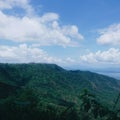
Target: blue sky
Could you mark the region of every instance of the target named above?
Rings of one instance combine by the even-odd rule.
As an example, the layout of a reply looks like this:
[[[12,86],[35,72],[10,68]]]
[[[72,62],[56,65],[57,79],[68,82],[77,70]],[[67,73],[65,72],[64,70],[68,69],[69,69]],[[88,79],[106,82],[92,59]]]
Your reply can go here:
[[[120,6],[120,0],[49,0],[0,0],[0,58],[0,62],[9,63],[27,63],[31,62],[50,63],[54,63],[60,65],[64,67],[77,69],[80,68],[92,69],[101,68],[110,68],[114,69],[119,68],[120,64]]]

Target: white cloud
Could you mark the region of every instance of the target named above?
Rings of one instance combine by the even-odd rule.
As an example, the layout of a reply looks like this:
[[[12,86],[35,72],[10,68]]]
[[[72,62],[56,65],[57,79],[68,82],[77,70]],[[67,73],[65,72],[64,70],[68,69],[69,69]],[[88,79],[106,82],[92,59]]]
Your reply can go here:
[[[5,14],[3,11],[3,9],[11,9],[15,7],[20,7],[27,11],[29,13],[30,13],[34,10],[33,7],[31,7],[28,0],[0,0],[0,23],[0,39],[9,40],[16,42],[30,42],[37,43],[40,45],[51,45],[70,46],[75,46],[79,44],[79,40],[83,40],[83,36],[79,33],[77,26],[73,25],[60,25],[59,22],[59,15],[55,13],[45,13],[45,14],[41,16],[35,15],[28,16],[28,14],[22,17],[10,15]]]
[[[92,53],[92,52],[86,55],[80,56],[80,60],[83,62],[91,64],[96,64],[96,62],[98,66],[102,64],[111,64],[109,65],[114,64],[120,64],[120,49],[110,48],[109,50],[105,51],[98,51],[94,53]]]
[[[59,58],[52,56],[48,55],[48,53],[42,49],[41,49],[37,47],[31,46],[33,45],[29,46],[26,44],[21,44],[18,46],[12,46],[0,45],[0,63],[28,63],[32,62],[39,63],[54,63],[60,65],[70,65],[68,64],[72,65],[76,63],[76,62],[73,58],[69,57],[65,58]]]
[[[62,60],[58,58],[49,56],[45,51],[39,48],[28,46],[26,44],[22,44],[18,46],[10,46],[0,45],[0,62],[12,63],[16,62],[14,63],[22,63],[35,62],[50,63],[62,63]]]
[[[120,45],[120,24],[115,24],[108,27],[109,28],[101,29],[99,32],[100,36],[101,37],[97,38],[97,42],[104,45],[104,44],[113,45]]]
[[[65,61],[67,62],[65,63],[71,64],[72,63],[73,64],[77,62],[72,58],[71,57],[67,57]]]
[[[0,0],[0,8],[1,10],[8,9],[12,9],[16,7],[18,7],[23,9],[28,13],[26,14],[31,14],[34,10],[30,4],[29,5],[29,0]]]

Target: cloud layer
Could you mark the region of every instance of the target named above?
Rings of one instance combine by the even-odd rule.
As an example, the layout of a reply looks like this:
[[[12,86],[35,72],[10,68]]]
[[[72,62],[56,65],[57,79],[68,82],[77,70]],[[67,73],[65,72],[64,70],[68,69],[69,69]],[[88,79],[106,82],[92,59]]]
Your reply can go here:
[[[116,46],[120,45],[120,24],[113,24],[115,25],[110,25],[108,28],[102,29],[99,31],[100,36],[97,40],[98,43],[105,45],[105,44],[108,45],[118,45]]]
[[[51,45],[70,46],[75,46],[79,44],[79,40],[83,40],[83,36],[79,33],[77,26],[73,25],[60,25],[59,22],[59,15],[55,13],[46,13],[41,16],[35,15],[35,14],[30,16],[28,15],[34,11],[32,7],[31,5],[30,7],[28,0],[4,0],[6,1],[1,0],[0,3],[0,39],[9,40],[16,42],[31,42],[36,43],[40,45]],[[14,7],[19,7],[27,11],[27,12],[23,17],[5,14],[3,10],[6,9],[14,9]],[[28,12],[29,14],[27,14]]]
[[[0,0],[0,10],[9,9],[15,9],[13,8],[18,7],[24,9],[27,14],[31,14],[34,10],[30,4],[29,5],[29,0]]]
[[[80,60],[86,63],[93,64],[98,64],[99,65],[104,64],[108,65],[106,64],[120,64],[120,49],[111,48],[106,51],[98,51],[94,53],[90,52],[91,53],[81,56],[80,55]]]
[[[69,57],[65,58],[63,58],[63,59],[48,55],[48,53],[42,49],[36,47],[30,46],[29,46],[26,44],[21,44],[17,46],[12,46],[0,45],[0,63],[29,63],[33,62],[38,63],[53,63],[61,65],[74,64],[76,61]]]
[[[62,60],[54,57],[49,56],[46,52],[39,48],[29,46],[25,44],[22,44],[18,46],[10,46],[0,45],[0,62],[15,63],[13,62],[17,63],[21,63],[25,62],[26,63],[33,62],[52,63],[62,63]]]

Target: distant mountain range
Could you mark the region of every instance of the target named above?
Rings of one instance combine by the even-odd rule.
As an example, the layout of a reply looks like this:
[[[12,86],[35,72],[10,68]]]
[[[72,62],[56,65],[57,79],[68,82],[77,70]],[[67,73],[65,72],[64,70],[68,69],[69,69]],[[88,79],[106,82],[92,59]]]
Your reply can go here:
[[[69,70],[73,69],[71,70],[75,70],[78,69],[79,71],[79,69],[83,71],[87,71],[85,70],[90,71],[91,71],[96,73],[106,75],[110,77],[112,77],[116,79],[120,80],[120,70],[119,66],[117,67],[112,68],[114,67],[108,67],[104,68],[103,66],[99,67],[95,67],[83,66],[78,66],[74,65],[76,66],[72,66],[66,67],[68,66],[62,66],[66,69]]]
[[[37,64],[33,63],[27,64],[2,64],[1,62],[0,67],[0,100],[5,99],[10,96],[16,94],[16,90],[18,93],[18,90],[20,95],[21,93],[21,89],[26,88],[30,88],[34,89],[34,92],[38,94],[39,100],[43,101],[47,103],[51,103],[62,106],[66,105],[70,103],[75,103],[79,104],[79,96],[83,89],[87,89],[92,93],[97,95],[97,96],[101,101],[102,102],[106,104],[112,105],[114,100],[120,91],[120,81],[110,77],[88,71],[72,70],[66,70],[57,65],[53,64]]]
[[[114,78],[118,80],[120,80],[120,72],[106,72],[108,71],[104,72],[98,72],[100,71],[96,72],[103,75],[106,75]]]

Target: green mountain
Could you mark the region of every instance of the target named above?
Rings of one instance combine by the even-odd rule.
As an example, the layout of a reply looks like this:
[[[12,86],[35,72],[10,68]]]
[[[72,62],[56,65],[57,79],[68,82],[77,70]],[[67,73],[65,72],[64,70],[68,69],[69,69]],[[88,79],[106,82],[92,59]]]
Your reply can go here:
[[[47,103],[48,104],[54,104],[60,106],[65,106],[73,104],[79,104],[79,96],[83,89],[88,89],[91,93],[96,94],[98,98],[102,103],[112,105],[114,102],[114,100],[120,91],[120,81],[117,80],[113,78],[98,74],[87,71],[82,71],[78,70],[74,71],[70,70],[66,70],[54,64],[37,64],[32,63],[28,64],[0,64],[0,96],[1,100],[6,98],[17,93],[22,94],[25,92],[21,90],[24,88],[28,88],[33,89],[35,94],[37,94],[37,96],[41,102],[43,101]]]

